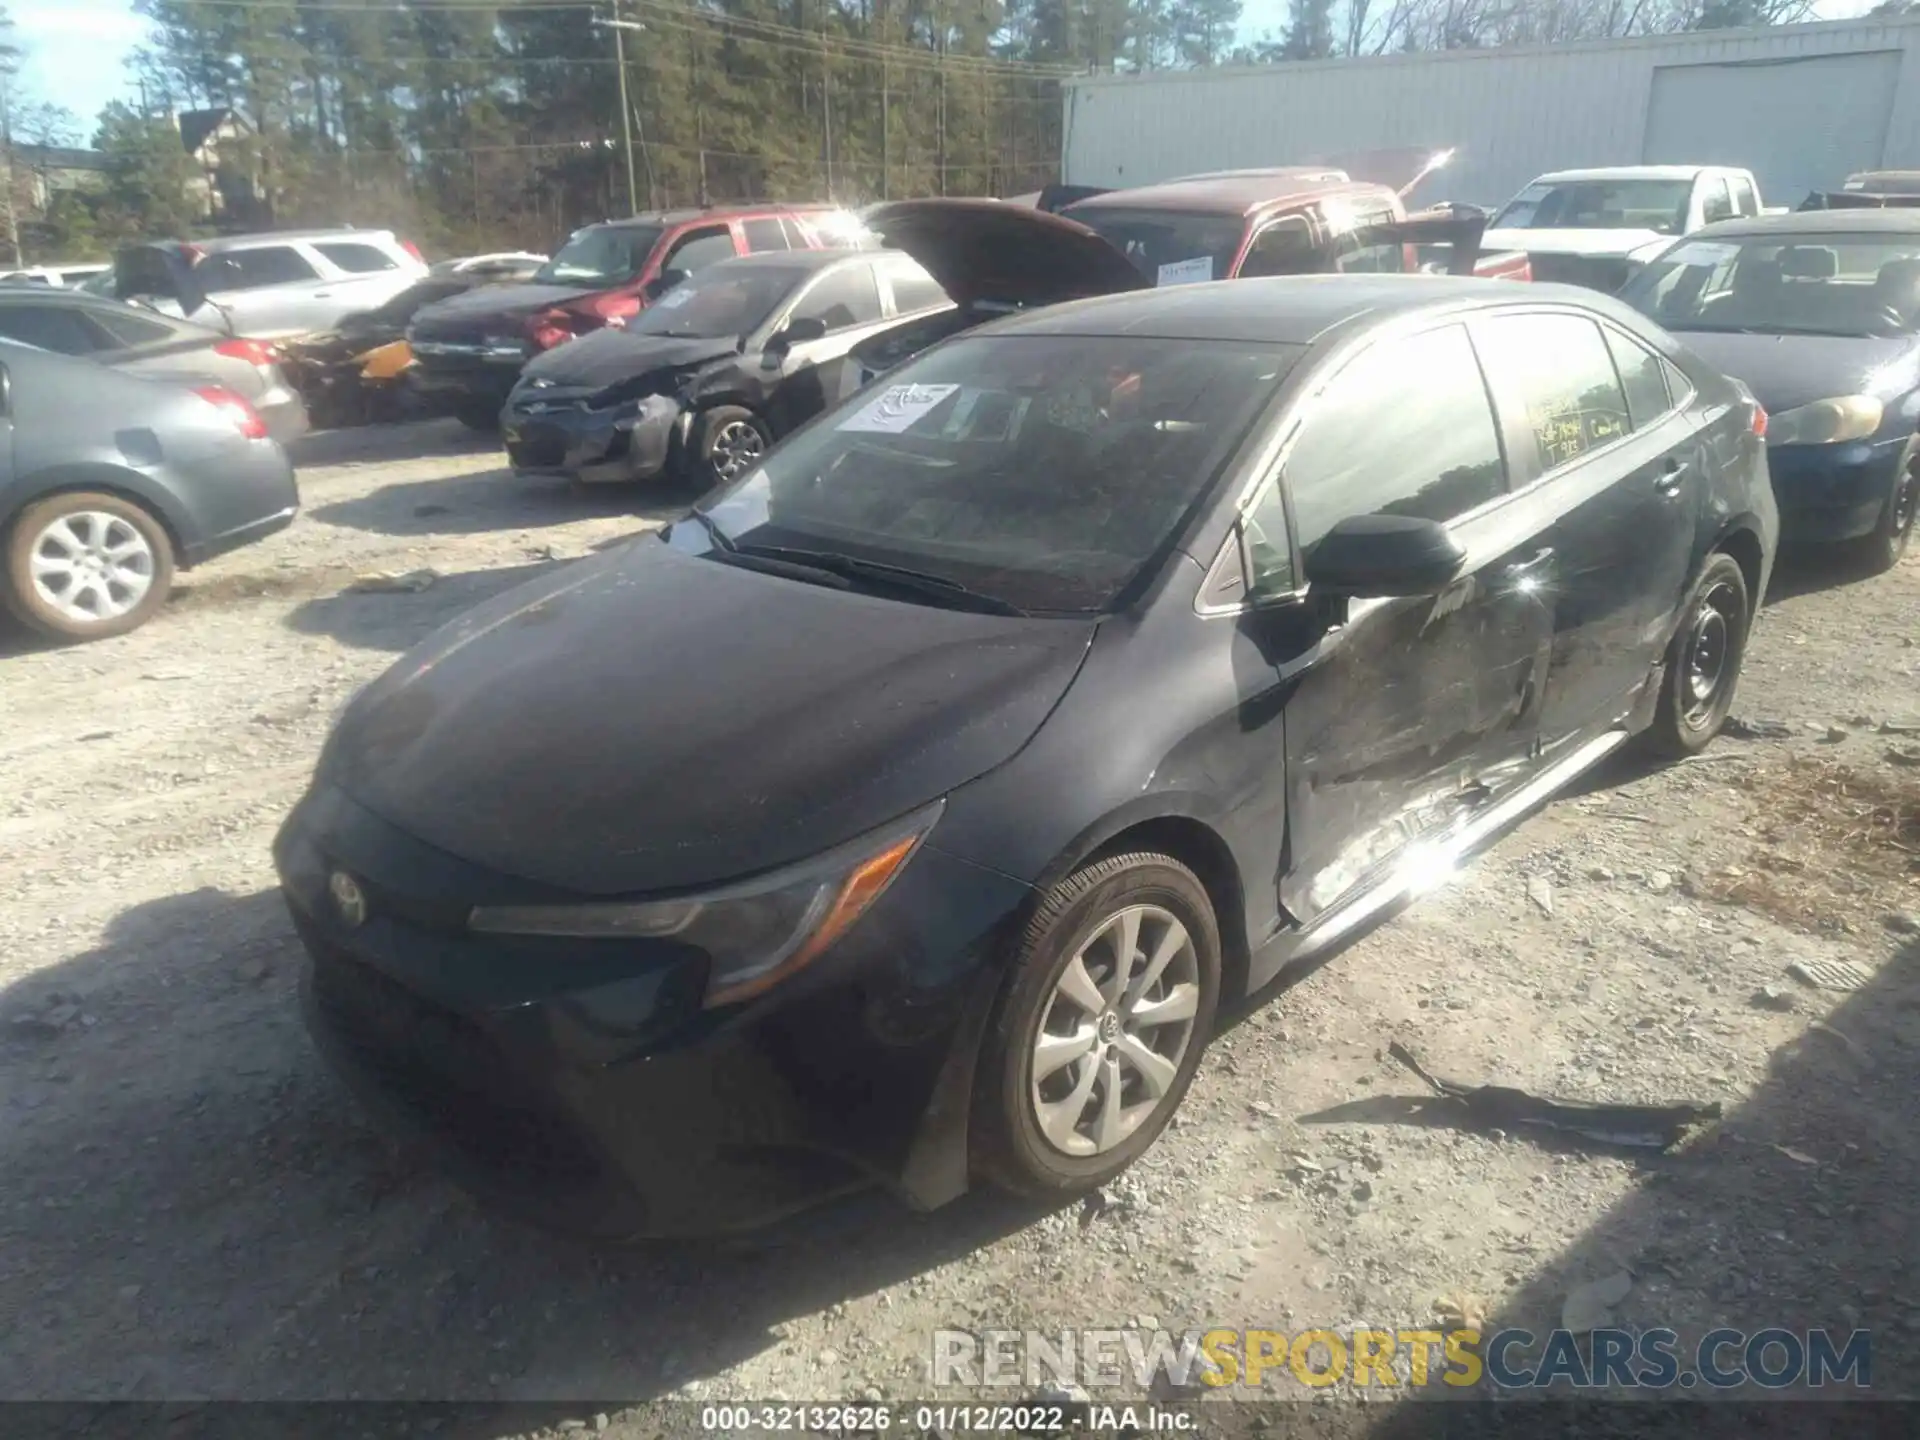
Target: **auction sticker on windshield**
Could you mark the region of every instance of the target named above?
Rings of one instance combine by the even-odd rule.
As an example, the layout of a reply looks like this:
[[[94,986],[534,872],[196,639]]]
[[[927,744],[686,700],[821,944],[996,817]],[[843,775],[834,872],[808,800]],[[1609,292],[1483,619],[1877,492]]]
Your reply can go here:
[[[1201,256],[1196,258],[1160,264],[1157,271],[1156,286],[1161,287],[1181,284],[1210,282],[1213,278],[1213,257]]]
[[[838,425],[838,430],[850,432],[902,434],[961,388],[959,384],[950,384],[890,386],[877,398]]]

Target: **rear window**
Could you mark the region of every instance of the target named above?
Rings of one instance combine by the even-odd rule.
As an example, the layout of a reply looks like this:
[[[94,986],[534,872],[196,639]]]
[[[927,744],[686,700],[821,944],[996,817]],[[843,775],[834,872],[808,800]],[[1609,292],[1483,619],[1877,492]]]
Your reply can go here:
[[[1138,270],[1156,285],[1199,282],[1228,278],[1242,241],[1245,226],[1240,218],[1180,211],[1130,210],[1102,207],[1084,210],[1074,207],[1066,217],[1087,225],[1126,255]]]
[[[327,260],[342,270],[354,274],[373,273],[398,269],[398,261],[379,248],[370,244],[342,242],[317,243],[314,248]]]

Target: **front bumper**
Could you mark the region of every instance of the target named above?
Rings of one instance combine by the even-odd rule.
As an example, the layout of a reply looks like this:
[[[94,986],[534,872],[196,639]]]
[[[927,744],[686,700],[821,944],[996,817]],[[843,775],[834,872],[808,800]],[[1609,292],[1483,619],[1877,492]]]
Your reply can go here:
[[[997,984],[996,957],[1029,892],[1015,882],[924,846],[877,905],[831,951],[779,989],[742,1008],[703,1011],[706,956],[670,944],[479,936],[463,928],[472,899],[537,899],[525,883],[483,872],[393,829],[335,790],[317,789],[303,800],[274,842],[283,893],[312,962],[305,987],[308,1024],[321,1051],[376,1115],[435,1146],[459,1181],[486,1201],[538,1226],[602,1241],[719,1233],[754,1226],[844,1190],[879,1181],[924,1207],[946,1202],[966,1188],[966,1127],[973,1061]],[[354,874],[368,898],[368,918],[351,928],[338,917],[326,889],[335,868]]]
[[[510,405],[505,416],[504,436],[509,460],[516,473],[533,476],[562,476],[589,483],[614,483],[650,480],[662,474],[684,441],[689,417],[674,397],[655,395],[616,410],[590,410],[582,404],[558,404],[545,409],[540,401]]]
[[[502,408],[518,380],[524,360],[504,360],[496,361],[438,356],[429,357],[421,344],[414,347],[415,362],[405,373],[407,384],[429,409],[450,413],[465,406],[485,404],[495,409]]]
[[[1879,522],[1892,495],[1895,480],[1910,444],[1910,436],[1899,436],[1889,439],[1825,445],[1781,445],[1768,449],[1769,470],[1780,516],[1782,541],[1787,544],[1840,542],[1868,535]]]

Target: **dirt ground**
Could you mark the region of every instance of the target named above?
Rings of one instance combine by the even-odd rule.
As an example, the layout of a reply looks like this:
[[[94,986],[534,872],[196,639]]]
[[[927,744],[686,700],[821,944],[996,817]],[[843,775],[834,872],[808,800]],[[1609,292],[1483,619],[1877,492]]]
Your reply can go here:
[[[420,1161],[377,1138],[311,1052],[295,1011],[299,951],[272,886],[268,840],[305,781],[332,714],[402,649],[475,600],[659,521],[675,505],[516,484],[491,450],[444,426],[311,436],[301,460],[305,514],[294,529],[187,577],[169,611],[134,636],[69,650],[0,639],[0,1317],[0,1398],[542,1401],[617,1435],[644,1433],[610,1398],[924,1398],[934,1328],[1431,1326],[1446,1298],[1494,1327],[1550,1328],[1571,1287],[1625,1271],[1634,1283],[1614,1311],[1625,1325],[1869,1328],[1876,1393],[1920,1395],[1920,934],[1920,555],[1891,575],[1856,584],[1820,565],[1788,567],[1760,621],[1736,713],[1786,737],[1721,740],[1703,759],[1652,774],[1616,765],[1530,820],[1443,889],[1247,1017],[1212,1049],[1176,1129],[1098,1204],[1045,1216],[981,1195],[929,1216],[864,1196],[743,1240],[593,1255],[488,1218]],[[1439,1074],[1584,1099],[1720,1101],[1726,1119],[1674,1155],[1642,1157],[1450,1126],[1416,1110],[1422,1087],[1384,1053],[1398,1037]],[[432,568],[440,578],[420,592],[348,593],[356,576]],[[1858,989],[1820,990],[1788,972],[1806,960],[1852,961]]]

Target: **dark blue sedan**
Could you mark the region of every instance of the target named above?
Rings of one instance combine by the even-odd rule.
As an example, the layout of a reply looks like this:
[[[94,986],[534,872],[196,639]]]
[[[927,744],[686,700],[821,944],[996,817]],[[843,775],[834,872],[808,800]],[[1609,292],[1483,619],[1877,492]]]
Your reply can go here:
[[[1920,210],[1841,210],[1754,217],[1708,226],[1663,251],[1622,291],[1622,298],[1666,327],[1714,367],[1745,382],[1769,412],[1768,453],[1784,542],[1844,543],[1874,573],[1896,565],[1912,538],[1920,496]]]

